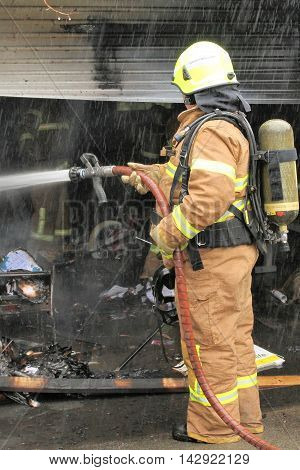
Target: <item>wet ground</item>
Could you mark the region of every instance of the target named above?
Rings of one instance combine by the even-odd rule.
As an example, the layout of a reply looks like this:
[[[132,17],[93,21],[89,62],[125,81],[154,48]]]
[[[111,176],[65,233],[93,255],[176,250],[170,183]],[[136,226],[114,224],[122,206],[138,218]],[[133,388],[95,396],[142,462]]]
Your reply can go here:
[[[183,443],[172,440],[170,433],[173,422],[184,421],[187,398],[187,394],[170,394],[164,395],[123,396],[78,398],[57,396],[40,396],[41,407],[36,409],[18,405],[11,402],[0,402],[0,449],[170,449],[250,449],[249,444],[242,442],[217,446]],[[299,390],[293,389],[266,391],[261,394],[262,407],[266,431],[261,436],[284,449],[300,449]]]

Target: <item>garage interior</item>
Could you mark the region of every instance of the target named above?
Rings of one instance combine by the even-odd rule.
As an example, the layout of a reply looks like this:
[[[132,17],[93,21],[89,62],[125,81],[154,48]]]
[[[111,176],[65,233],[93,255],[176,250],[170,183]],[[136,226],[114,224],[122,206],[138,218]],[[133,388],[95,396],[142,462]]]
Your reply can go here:
[[[71,21],[45,9],[42,1],[28,0],[18,7],[12,1],[3,1],[0,10],[1,57],[0,158],[1,176],[6,175],[65,168],[80,164],[80,156],[87,152],[94,153],[104,164],[126,164],[129,160],[144,163],[165,162],[158,152],[169,140],[176,127],[176,116],[183,108],[180,95],[169,85],[174,61],[180,51],[195,40],[207,39],[218,42],[231,52],[244,95],[252,105],[250,120],[256,135],[261,124],[268,119],[279,118],[287,120],[294,129],[296,149],[300,149],[299,7],[292,1],[284,2],[232,1],[226,8],[218,2],[189,2],[185,5],[175,0],[167,7],[161,2],[131,2],[66,0],[63,11],[70,15]],[[9,338],[21,351],[37,350],[55,344],[73,349],[95,377],[109,379],[123,362],[158,326],[157,316],[152,312],[151,293],[145,263],[150,248],[134,238],[149,239],[149,216],[154,204],[150,196],[138,196],[116,178],[102,182],[109,202],[101,203],[91,181],[75,185],[65,183],[0,193],[0,258],[17,248],[28,251],[44,271],[52,275],[52,300],[44,310],[25,302],[20,309],[7,305],[3,299],[6,284],[0,280],[0,336],[3,346]],[[106,395],[90,397],[74,394],[68,396],[57,394],[35,396],[41,407],[22,406],[6,399],[1,400],[0,445],[2,449],[91,449],[99,447],[106,449],[175,449],[184,445],[170,440],[170,430],[173,422],[184,418],[187,394]],[[299,218],[290,228],[290,253],[284,257],[275,255],[276,272],[254,274],[253,293],[255,315],[254,344],[285,357],[283,368],[266,370],[261,375],[298,375],[300,347],[299,314]],[[299,387],[262,390],[261,401],[267,430],[263,437],[286,449],[299,449]],[[123,377],[146,378],[179,377],[172,367],[180,358],[178,326],[165,326],[123,370]],[[288,294],[293,301],[283,304],[270,293],[275,289],[281,291],[290,275],[298,290]],[[41,226],[42,200],[52,220]],[[248,444],[238,443],[218,448],[247,449]],[[162,339],[169,362],[165,358],[161,347]],[[193,444],[184,444],[185,448],[199,448]]]

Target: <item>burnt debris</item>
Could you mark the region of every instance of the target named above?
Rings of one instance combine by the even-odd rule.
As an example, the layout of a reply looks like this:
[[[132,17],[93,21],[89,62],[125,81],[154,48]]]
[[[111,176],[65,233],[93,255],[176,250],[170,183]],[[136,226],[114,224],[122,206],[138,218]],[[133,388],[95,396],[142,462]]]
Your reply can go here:
[[[0,341],[0,376],[21,377],[67,378],[93,378],[94,374],[90,370],[87,363],[78,360],[77,353],[70,347],[63,347],[58,344],[51,344],[50,346],[41,348],[34,348],[27,350],[19,348],[14,341],[3,337]],[[33,395],[23,392],[2,392],[6,397],[20,404],[36,407],[40,406]]]
[[[25,350],[19,349],[13,341],[3,338],[0,342],[0,371],[1,375],[20,376],[40,376],[52,378],[90,378],[94,377],[87,364],[78,360],[77,353],[70,347],[63,347],[58,344],[51,344],[50,346]]]

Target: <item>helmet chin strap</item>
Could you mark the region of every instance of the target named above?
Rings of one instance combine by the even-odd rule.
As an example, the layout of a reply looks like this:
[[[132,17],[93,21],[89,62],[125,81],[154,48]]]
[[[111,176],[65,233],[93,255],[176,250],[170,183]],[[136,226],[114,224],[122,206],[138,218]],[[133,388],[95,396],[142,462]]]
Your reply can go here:
[[[195,96],[193,95],[184,95],[184,104],[187,106],[194,106],[196,103]]]

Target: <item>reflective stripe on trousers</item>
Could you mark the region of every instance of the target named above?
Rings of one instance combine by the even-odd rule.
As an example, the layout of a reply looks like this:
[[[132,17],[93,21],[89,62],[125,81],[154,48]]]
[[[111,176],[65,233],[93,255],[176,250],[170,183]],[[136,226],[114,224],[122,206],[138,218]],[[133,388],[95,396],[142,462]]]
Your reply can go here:
[[[211,406],[204,394],[196,379],[195,382],[194,389],[191,388],[193,387],[189,387],[190,393],[190,399],[204,406],[209,407]],[[223,405],[231,403],[236,400],[238,399],[238,388],[237,386],[232,389],[228,391],[222,393],[216,394],[216,396],[221,404]]]
[[[257,385],[257,372],[251,375],[238,377],[236,386],[229,390],[221,393],[215,394],[221,404],[223,405],[231,403],[238,399],[238,390],[243,389],[249,388]],[[195,387],[189,386],[190,398],[191,400],[209,408],[211,405],[205,396],[196,378],[193,386]],[[198,354],[200,360],[200,345],[196,345],[196,349]]]
[[[237,385],[238,389],[244,389],[249,388],[255,386],[257,386],[258,382],[257,381],[257,373],[254,373],[254,374],[237,378]]]

